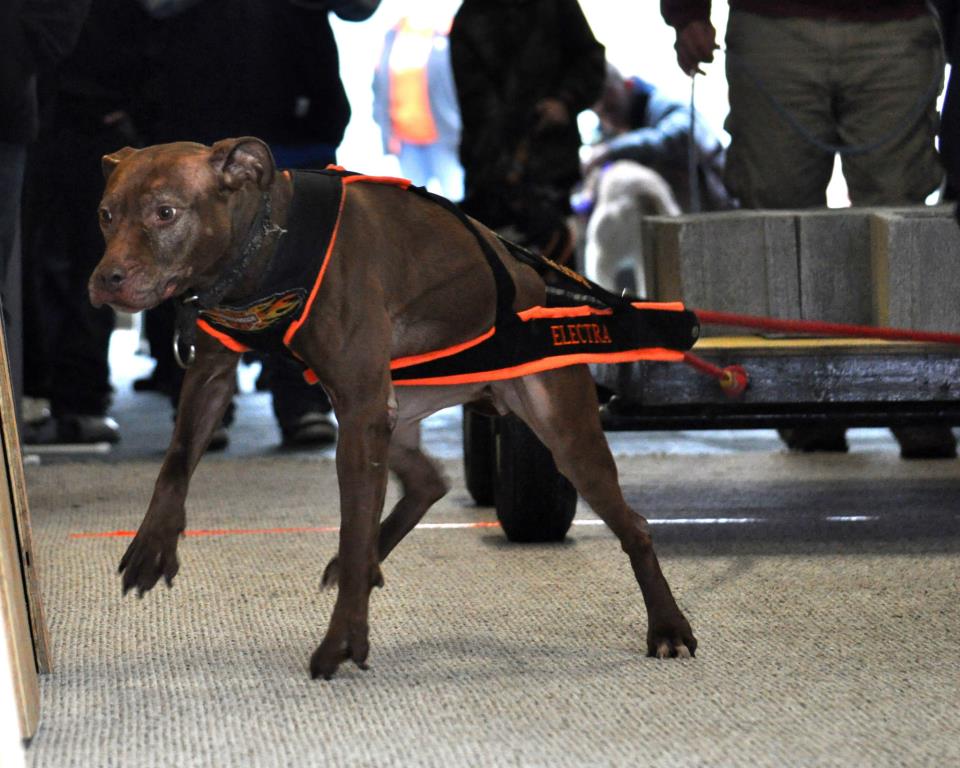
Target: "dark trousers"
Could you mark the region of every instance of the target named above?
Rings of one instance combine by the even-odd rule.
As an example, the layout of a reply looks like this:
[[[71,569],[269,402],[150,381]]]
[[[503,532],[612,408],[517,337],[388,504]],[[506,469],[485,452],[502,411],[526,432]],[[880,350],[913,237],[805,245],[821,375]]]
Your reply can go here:
[[[104,185],[100,157],[128,143],[128,139],[102,124],[98,116],[63,110],[28,152],[23,202],[24,384],[26,395],[49,398],[54,415],[72,414],[105,415],[113,392],[109,380],[108,348],[115,321],[113,310],[108,308],[94,309],[87,295],[87,279],[103,254],[103,240],[98,226],[97,211]]]
[[[0,309],[2,313],[9,367],[16,409],[19,415],[22,392],[22,328],[21,289],[20,200],[26,153],[26,147],[22,144],[0,142]]]

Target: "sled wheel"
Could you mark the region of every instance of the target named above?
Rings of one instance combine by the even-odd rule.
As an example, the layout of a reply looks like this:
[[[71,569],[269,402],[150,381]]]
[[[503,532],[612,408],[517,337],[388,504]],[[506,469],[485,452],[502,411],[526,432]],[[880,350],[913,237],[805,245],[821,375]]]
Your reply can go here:
[[[496,441],[496,509],[498,519],[507,538],[514,542],[555,542],[564,540],[576,512],[577,494],[575,488],[557,469],[551,454],[524,422],[514,415],[498,418]]]
[[[467,489],[477,505],[489,507],[494,506],[495,492],[495,435],[497,416],[485,413],[469,403],[463,406],[462,426],[465,480]]]

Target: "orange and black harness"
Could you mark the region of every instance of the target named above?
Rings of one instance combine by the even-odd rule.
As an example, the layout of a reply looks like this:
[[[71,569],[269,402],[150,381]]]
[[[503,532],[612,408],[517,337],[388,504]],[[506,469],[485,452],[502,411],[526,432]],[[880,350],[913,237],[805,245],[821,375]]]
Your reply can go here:
[[[292,171],[294,190],[289,222],[254,299],[233,305],[221,304],[222,289],[181,301],[181,309],[192,334],[192,323],[236,352],[252,350],[295,356],[290,347],[316,300],[334,249],[350,183],[383,183],[398,186],[444,207],[475,235],[493,273],[497,291],[497,306],[494,325],[481,335],[457,345],[390,361],[394,385],[446,385],[506,379],[578,363],[612,363],[644,360],[681,361],[700,333],[697,317],[678,303],[648,303],[618,297],[570,270],[505,240],[504,244],[514,257],[538,269],[555,271],[563,287],[550,289],[550,305],[514,312],[515,286],[501,260],[466,215],[454,204],[402,179],[364,176],[334,166],[322,171]],[[247,242],[232,271],[236,273],[272,226],[268,207],[253,224]],[[315,373],[305,366],[306,381],[317,382]]]

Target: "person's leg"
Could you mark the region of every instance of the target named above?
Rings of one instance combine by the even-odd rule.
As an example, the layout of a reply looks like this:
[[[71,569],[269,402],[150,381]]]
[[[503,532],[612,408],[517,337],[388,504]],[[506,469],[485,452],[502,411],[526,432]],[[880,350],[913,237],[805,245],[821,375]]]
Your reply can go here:
[[[921,204],[941,183],[943,172],[934,146],[939,122],[935,102],[941,86],[944,65],[939,36],[931,17],[925,16],[910,21],[844,25],[849,56],[843,71],[843,87],[838,102],[839,131],[844,143],[851,146],[872,144],[900,128],[900,136],[868,153],[844,157],[843,168],[853,205],[882,205]],[[956,440],[950,426],[932,425],[921,427],[898,427],[891,430],[899,444],[903,458],[952,458],[957,455]]]
[[[835,73],[835,57],[839,41],[831,22],[796,18],[769,18],[733,10],[730,14],[726,40],[730,111],[726,126],[732,137],[726,159],[725,182],[744,208],[802,208],[826,206],[826,191],[833,169],[834,155],[815,143],[837,144],[838,138],[834,122],[832,101]],[[780,437],[792,451],[846,451],[847,446],[844,427],[779,429]]]
[[[148,377],[134,381],[133,386],[136,391],[156,391],[177,399],[185,372],[177,363],[173,355],[172,342],[175,331],[175,308],[173,300],[169,300],[143,313],[144,332],[150,348],[150,354],[156,360],[155,368]]]
[[[23,371],[22,348],[23,335],[20,282],[21,277],[20,238],[20,201],[26,157],[25,145],[0,142],[0,305],[6,337],[7,353],[16,409],[19,415],[23,386]]]
[[[458,157],[456,147],[451,147],[437,143],[427,147],[432,177],[436,179],[440,187],[440,194],[454,202],[462,201],[464,189],[464,173]]]
[[[946,183],[942,200],[956,202],[960,197],[960,72],[956,67],[952,67],[947,85],[941,113],[939,132],[939,147],[941,160],[946,174]],[[955,209],[955,214],[960,224],[960,210]]]
[[[109,344],[115,321],[113,309],[107,308],[94,309],[87,296],[87,280],[102,255],[103,242],[95,214],[103,189],[100,157],[117,146],[113,131],[83,135],[65,127],[57,139],[57,155],[59,203],[56,216],[51,216],[40,226],[50,234],[38,256],[45,261],[44,302],[56,301],[61,308],[60,322],[53,335],[53,364],[56,370],[50,381],[51,410],[57,421],[59,438],[71,442],[115,441],[120,437],[116,425],[106,417],[112,394],[108,358]]]
[[[849,146],[868,146],[894,134],[898,136],[869,152],[843,156],[843,169],[853,205],[886,205],[921,204],[940,184],[943,174],[935,146],[938,123],[936,99],[942,84],[944,65],[939,36],[932,17],[924,16],[913,20],[878,23],[835,23],[843,32],[845,53],[836,101],[838,132],[843,144]]]
[[[263,370],[271,395],[273,410],[282,433],[283,445],[289,447],[307,447],[327,445],[336,440],[337,430],[330,416],[332,409],[330,401],[322,387],[318,385],[308,385],[302,375],[302,367],[292,361],[277,356],[265,355],[262,360]],[[304,169],[325,167],[336,163],[335,148],[328,145],[314,145],[292,146],[271,145],[278,166]]]
[[[420,145],[403,142],[398,157],[402,176],[419,186],[426,186],[432,178],[429,157],[427,152],[428,148]]]
[[[826,205],[825,191],[833,169],[833,156],[817,147],[787,123],[786,113],[811,135],[825,142],[836,142],[831,103],[831,62],[829,54],[829,23],[803,19],[770,18],[731,10],[726,38],[730,111],[725,125],[732,138],[726,160],[725,179],[728,187],[744,208],[802,208]]]
[[[265,366],[269,365],[273,410],[281,430],[284,447],[306,447],[326,445],[336,441],[337,431],[329,415],[333,409],[325,392],[320,385],[308,385],[303,378],[301,366],[285,358],[269,356],[263,361]]]

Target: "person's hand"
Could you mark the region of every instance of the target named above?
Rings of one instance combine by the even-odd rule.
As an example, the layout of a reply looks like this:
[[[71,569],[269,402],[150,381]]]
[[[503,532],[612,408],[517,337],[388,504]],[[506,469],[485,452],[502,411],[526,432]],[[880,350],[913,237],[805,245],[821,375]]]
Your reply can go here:
[[[696,73],[704,74],[700,68],[700,64],[713,62],[714,58],[713,52],[718,49],[716,38],[716,30],[709,21],[692,21],[677,32],[677,40],[675,45],[678,63],[682,70],[690,76]]]
[[[566,104],[561,100],[556,98],[548,97],[540,100],[535,106],[535,110],[539,118],[536,128],[537,132],[544,130],[552,126],[568,124],[570,120],[570,114]]]
[[[586,146],[581,149],[582,167],[582,174],[585,178],[595,169],[602,166],[606,162],[607,152],[607,146],[603,143],[597,143],[597,144]]]

